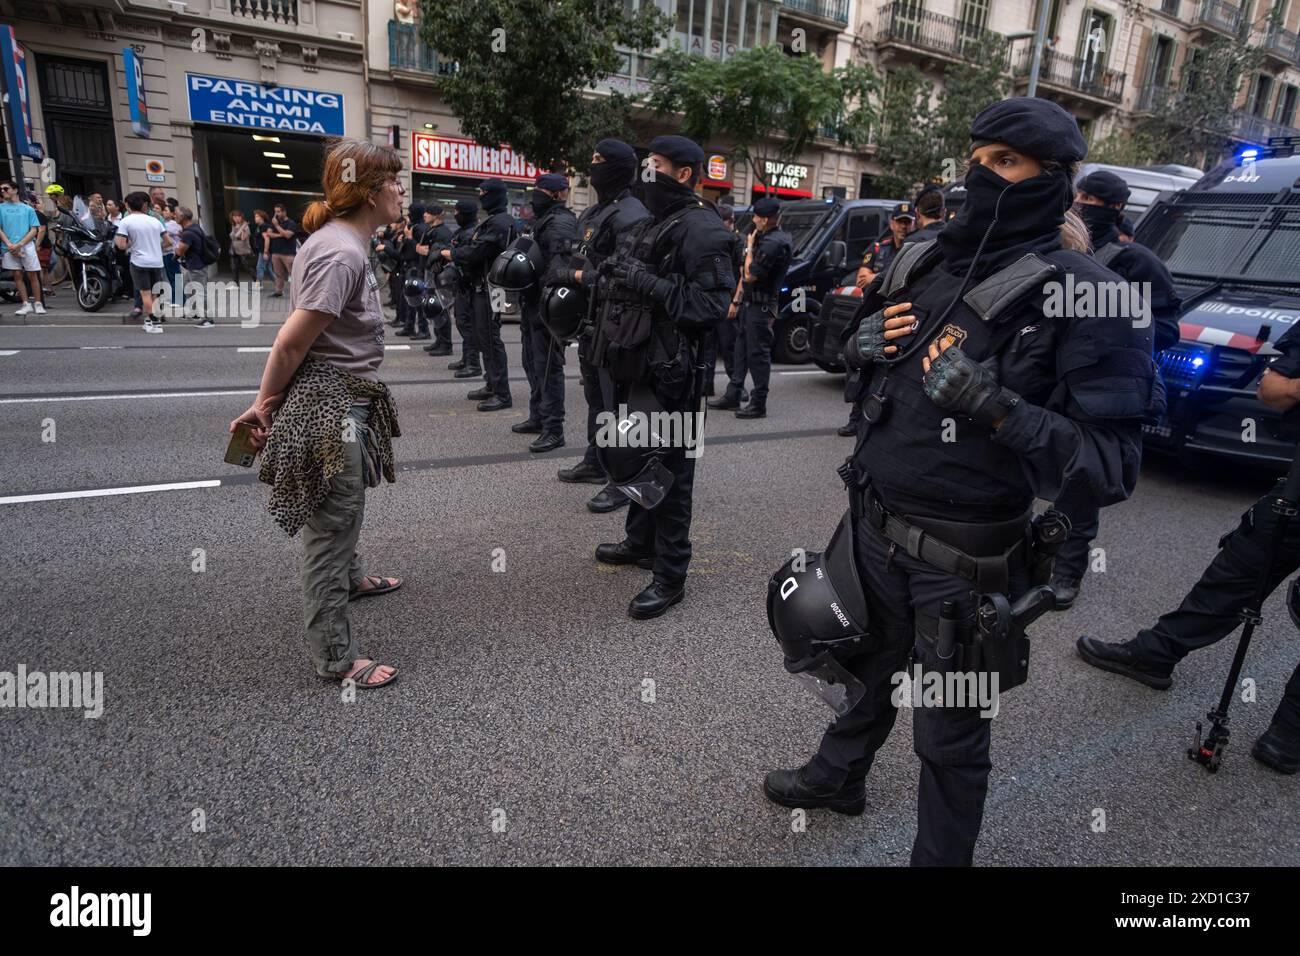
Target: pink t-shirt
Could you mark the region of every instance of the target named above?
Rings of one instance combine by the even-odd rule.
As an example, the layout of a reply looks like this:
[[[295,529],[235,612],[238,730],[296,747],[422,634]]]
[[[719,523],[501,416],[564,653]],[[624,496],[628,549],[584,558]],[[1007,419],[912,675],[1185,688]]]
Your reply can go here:
[[[351,374],[378,382],[378,370],[384,355],[385,326],[377,280],[370,266],[366,242],[351,227],[335,219],[311,234],[298,251],[291,272],[291,308],[323,312],[337,317],[320,334],[308,352],[310,357],[327,362]]]

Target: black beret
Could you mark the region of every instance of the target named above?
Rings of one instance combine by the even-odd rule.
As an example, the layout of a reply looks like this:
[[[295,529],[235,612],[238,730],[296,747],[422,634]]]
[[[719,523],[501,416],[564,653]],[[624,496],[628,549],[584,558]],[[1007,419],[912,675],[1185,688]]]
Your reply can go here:
[[[478,184],[478,189],[485,192],[492,192],[497,191],[506,192],[506,185],[500,178],[490,178],[482,181]]]
[[[409,207],[408,213],[410,218],[416,219],[422,216],[425,208],[422,203],[412,203]]]
[[[1076,189],[1080,192],[1086,193],[1108,204],[1117,203],[1126,203],[1130,195],[1130,189],[1126,182],[1116,174],[1103,170],[1096,170],[1081,178],[1076,185]]]
[[[752,207],[752,215],[765,218],[779,214],[781,205],[780,201],[773,197],[765,197],[755,202]]]
[[[552,172],[540,174],[535,183],[536,188],[546,189],[556,191],[565,190],[569,189],[569,183],[567,179],[564,175]]]
[[[456,212],[464,214],[477,214],[479,207],[477,200],[465,198],[467,199],[461,199],[456,202]]]
[[[1080,162],[1087,155],[1087,145],[1075,119],[1061,107],[1053,102],[1035,97],[1012,97],[993,104],[976,116],[971,127],[971,139],[978,145],[1001,143],[1041,161],[1052,161],[1067,164]]]
[[[665,157],[677,165],[687,165],[698,166],[704,162],[704,153],[700,146],[688,138],[677,135],[662,135],[652,140],[649,145],[649,152],[658,154]]]
[[[426,205],[424,209],[424,213],[436,216],[444,214],[444,209],[442,205],[436,202],[431,203]]]
[[[720,218],[724,221],[730,221],[734,219],[734,207],[729,204],[720,204],[716,207]]]
[[[635,152],[631,146],[617,139],[611,138],[606,138],[597,143],[594,151],[602,156],[607,161],[615,162],[621,160],[627,162],[635,162]]]
[[[912,204],[904,202],[896,204],[893,208],[891,215],[891,219],[915,219],[915,212]]]

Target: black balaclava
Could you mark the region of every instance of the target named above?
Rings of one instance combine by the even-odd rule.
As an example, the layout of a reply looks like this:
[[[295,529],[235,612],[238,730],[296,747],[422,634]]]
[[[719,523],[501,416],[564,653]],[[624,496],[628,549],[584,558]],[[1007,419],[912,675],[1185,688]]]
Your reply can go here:
[[[498,179],[489,179],[479,183],[479,188],[483,193],[480,199],[483,210],[491,215],[505,211],[508,202],[506,184]]]
[[[530,203],[535,216],[539,219],[553,206],[559,204],[558,200],[539,189],[534,189],[531,194]]]
[[[982,242],[984,247],[979,256],[977,276],[987,275],[1009,264],[1029,252],[1046,252],[1061,248],[1059,229],[1073,200],[1073,188],[1065,169],[1054,169],[1016,183],[1010,183],[992,170],[975,163],[965,177],[966,198],[958,214],[937,237],[949,269],[955,274],[963,274],[969,269]],[[989,228],[996,217],[997,226]]]
[[[657,218],[662,218],[679,208],[687,202],[697,200],[696,195],[691,185],[679,182],[669,173],[656,172],[651,178],[644,183],[644,203],[649,212]]]
[[[463,199],[456,202],[454,218],[458,226],[463,229],[468,227],[476,221],[479,206],[476,200]]]
[[[1110,206],[1078,203],[1074,208],[1087,225],[1094,249],[1099,248],[1117,239],[1119,235],[1119,226],[1123,216],[1123,211]]]
[[[615,198],[631,185],[637,168],[635,152],[630,146],[616,139],[609,138],[599,141],[594,151],[604,158],[605,162],[590,165],[588,169],[588,178],[596,192],[600,202],[606,202]]]

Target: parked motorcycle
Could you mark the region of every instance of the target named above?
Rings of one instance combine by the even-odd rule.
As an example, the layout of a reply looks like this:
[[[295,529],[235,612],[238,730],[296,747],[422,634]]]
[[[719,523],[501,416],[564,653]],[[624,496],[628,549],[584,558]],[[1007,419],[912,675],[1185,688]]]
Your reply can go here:
[[[79,223],[75,225],[71,223],[60,226],[56,242],[60,256],[66,256],[70,266],[72,283],[77,295],[78,304],[85,311],[96,312],[116,295],[122,292],[125,284],[117,263],[111,238]]]

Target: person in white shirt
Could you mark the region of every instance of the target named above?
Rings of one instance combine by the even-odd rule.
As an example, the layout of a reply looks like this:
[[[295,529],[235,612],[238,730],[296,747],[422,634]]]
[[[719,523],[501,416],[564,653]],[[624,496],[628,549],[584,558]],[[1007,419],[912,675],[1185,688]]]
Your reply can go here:
[[[125,201],[130,212],[116,226],[116,243],[118,248],[129,252],[130,271],[133,283],[142,298],[145,332],[159,333],[163,331],[160,325],[155,321],[153,288],[157,284],[165,284],[166,279],[163,267],[163,251],[171,249],[172,241],[161,221],[145,213],[149,203],[149,196],[141,191],[127,196]]]

